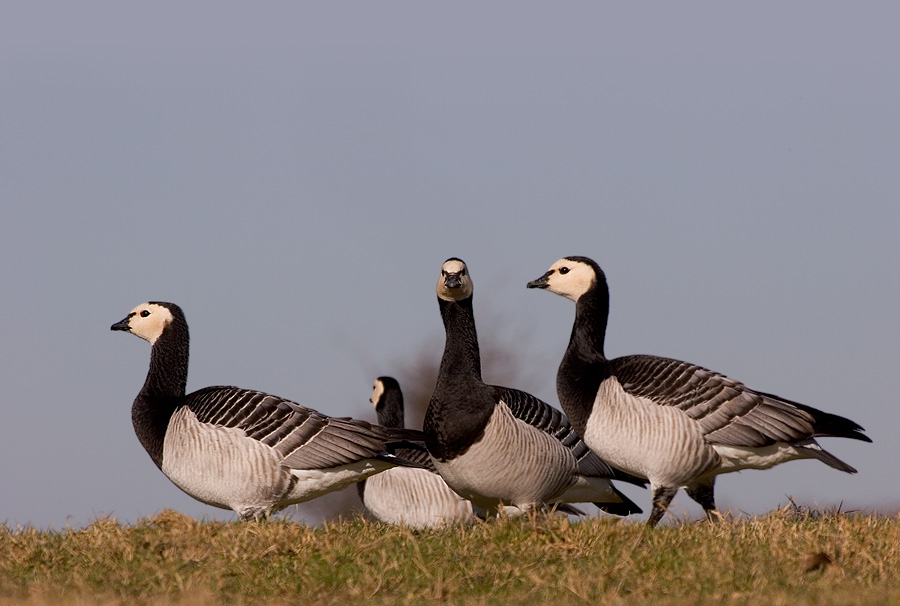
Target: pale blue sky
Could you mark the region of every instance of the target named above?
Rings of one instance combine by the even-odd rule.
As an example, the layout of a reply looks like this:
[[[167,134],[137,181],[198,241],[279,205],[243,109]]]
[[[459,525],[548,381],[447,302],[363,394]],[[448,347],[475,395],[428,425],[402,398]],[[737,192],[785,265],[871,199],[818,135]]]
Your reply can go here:
[[[720,478],[719,505],[760,514],[787,501],[847,508],[900,508],[896,345],[900,336],[900,43],[896,34],[900,11],[893,3],[533,3],[154,3],[84,2],[46,5],[18,2],[0,8],[0,248],[3,291],[0,338],[0,520],[41,527],[84,524],[105,513],[129,522],[167,507],[205,518],[234,518],[185,496],[155,468],[131,431],[130,407],[147,371],[149,345],[108,328],[143,300],[170,300],[183,306],[193,332],[189,390],[221,383],[266,390],[331,414],[375,418],[367,401],[373,377],[389,373],[407,382],[419,356],[440,357],[442,330],[433,291],[441,263],[451,255],[465,259],[474,278],[481,343],[509,343],[516,349],[517,384],[556,405],[555,373],[569,334],[574,307],[558,297],[524,289],[562,255],[590,255],[606,269],[613,295],[607,354],[652,353],[696,362],[768,391],[855,419],[876,443],[826,439],[822,445],[861,471],[851,477],[809,460]],[[648,510],[649,493],[625,490]],[[700,510],[679,495],[691,516]]]

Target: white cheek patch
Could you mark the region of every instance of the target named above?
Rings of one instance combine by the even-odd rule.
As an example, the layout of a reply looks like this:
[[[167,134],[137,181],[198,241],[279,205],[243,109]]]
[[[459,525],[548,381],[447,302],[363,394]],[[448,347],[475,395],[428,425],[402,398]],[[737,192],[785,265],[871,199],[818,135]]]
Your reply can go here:
[[[548,281],[548,290],[575,301],[592,287],[596,280],[595,272],[591,267],[583,263],[563,259],[557,262],[550,268],[553,272]],[[563,268],[568,268],[568,272],[564,273],[559,272]]]
[[[144,303],[133,309],[130,316],[129,325],[129,329],[132,334],[144,339],[153,344],[157,341],[166,327],[174,319],[169,309],[159,305]],[[149,313],[146,317],[141,314],[145,312]]]
[[[379,401],[384,392],[384,386],[382,381],[376,381],[374,385],[374,389],[370,401],[373,405],[377,407]]]

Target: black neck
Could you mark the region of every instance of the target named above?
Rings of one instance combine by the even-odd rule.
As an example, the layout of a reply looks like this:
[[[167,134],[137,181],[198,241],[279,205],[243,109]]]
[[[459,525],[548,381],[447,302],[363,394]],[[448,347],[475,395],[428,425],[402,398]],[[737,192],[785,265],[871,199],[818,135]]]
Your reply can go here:
[[[576,315],[568,347],[561,363],[557,377],[557,389],[561,405],[576,431],[583,437],[586,426],[600,383],[608,377],[610,372],[608,361],[604,354],[604,345],[609,309],[609,294],[605,279],[580,297],[576,303]]]
[[[398,389],[385,390],[376,412],[379,425],[392,428],[405,428],[404,408],[404,404],[402,392]]]
[[[575,347],[578,355],[587,358],[594,359],[599,358],[605,360],[604,347],[609,311],[609,293],[607,284],[603,281],[594,285],[590,290],[580,297],[576,303],[576,313],[569,348]]]
[[[445,347],[441,363],[438,381],[455,379],[460,376],[468,380],[474,380],[481,381],[481,367],[480,352],[475,324],[472,297],[458,301],[447,301],[439,298],[438,300],[446,336]]]
[[[471,297],[458,301],[448,301],[438,298],[446,335],[446,341],[436,386],[425,419],[426,444],[432,455],[442,461],[463,453],[479,438],[493,411],[494,403],[491,389],[482,381],[480,355]]]
[[[187,326],[183,319],[176,317],[154,344],[151,351],[150,368],[144,385],[134,402],[132,409],[132,420],[137,437],[157,466],[161,466],[162,462],[163,442],[170,418],[180,404],[185,394],[187,379],[189,351],[189,338]]]

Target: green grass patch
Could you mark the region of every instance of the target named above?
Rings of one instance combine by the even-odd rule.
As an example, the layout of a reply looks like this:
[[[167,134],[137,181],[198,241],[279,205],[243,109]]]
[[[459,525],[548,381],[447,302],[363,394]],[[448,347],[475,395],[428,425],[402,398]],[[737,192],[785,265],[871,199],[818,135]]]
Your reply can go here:
[[[718,523],[679,523],[655,529],[610,518],[593,518],[574,523],[560,517],[494,521],[471,527],[415,532],[357,518],[312,529],[283,519],[263,523],[202,522],[168,511],[126,526],[106,517],[78,530],[48,531],[0,526],[0,604],[225,604],[555,604],[706,604],[839,605],[900,603],[900,521],[896,517],[840,514],[812,515],[781,511],[763,517]]]

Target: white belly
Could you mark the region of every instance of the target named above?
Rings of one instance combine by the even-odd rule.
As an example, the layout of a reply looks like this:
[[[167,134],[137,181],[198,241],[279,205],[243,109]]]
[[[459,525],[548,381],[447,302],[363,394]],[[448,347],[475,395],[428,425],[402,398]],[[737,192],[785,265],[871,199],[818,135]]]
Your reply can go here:
[[[316,470],[293,470],[282,464],[282,458],[273,448],[247,437],[243,430],[200,423],[188,408],[182,408],[172,416],[163,445],[162,471],[180,488],[193,497],[207,504],[236,511],[239,515],[267,515],[291,504],[305,501],[338,489],[390,467],[389,463],[373,460],[366,460],[330,469]]]
[[[248,438],[243,430],[219,427],[199,422],[193,412],[183,407],[172,416],[163,445],[162,471],[180,488],[193,497],[205,503],[239,512],[247,508],[268,510],[275,504],[289,487],[291,479],[286,469],[280,466],[280,458],[272,448]]]
[[[551,503],[575,482],[576,463],[573,455],[555,438],[516,419],[505,404],[500,404],[486,427],[484,438],[474,444],[463,454],[449,461],[434,461],[437,469],[448,485],[459,494],[486,509],[496,508],[499,504],[519,506],[528,508],[538,504]]]
[[[590,448],[613,466],[634,475],[649,479],[653,485],[683,486],[718,464],[718,455],[705,441],[697,424],[679,409],[658,405],[646,399],[632,396],[625,392],[614,377],[604,381],[601,385],[586,427],[584,439]]]
[[[810,454],[785,442],[779,442],[769,446],[757,448],[715,445],[713,447],[721,459],[721,464],[716,472],[721,473],[746,469],[767,469],[787,461],[802,458],[811,458]]]
[[[364,460],[334,468],[310,470],[290,470],[290,474],[298,479],[291,491],[283,497],[280,506],[284,506],[309,500],[349,485],[393,467],[390,463],[372,459],[373,460]]]
[[[450,489],[440,476],[427,470],[397,467],[373,476],[366,481],[363,502],[369,512],[377,519],[386,523],[407,526],[418,529],[444,526],[454,524],[470,524],[476,520],[473,510],[473,504],[466,500]]]

